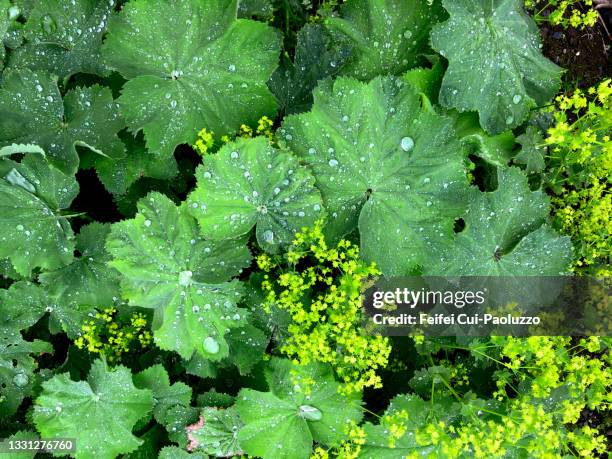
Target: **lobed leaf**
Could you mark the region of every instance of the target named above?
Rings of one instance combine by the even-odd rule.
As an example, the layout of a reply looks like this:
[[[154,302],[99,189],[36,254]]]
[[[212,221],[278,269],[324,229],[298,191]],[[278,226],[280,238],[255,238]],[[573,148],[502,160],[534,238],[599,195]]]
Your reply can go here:
[[[366,84],[347,78],[340,78],[333,82],[324,82],[315,92],[315,101],[311,112],[287,117],[279,132],[281,137],[312,169],[329,215],[328,232],[337,238],[359,228],[363,259],[376,262],[386,275],[405,274],[428,262],[428,252],[442,241],[451,239],[454,220],[463,211],[468,184],[463,165],[464,151],[454,133],[452,120],[421,108],[420,95],[409,85],[393,78],[377,78]]]
[[[429,34],[433,25],[443,19],[445,15],[439,0],[414,0],[409,2],[404,0],[348,0],[341,6],[341,18],[332,17],[327,19],[325,24],[332,35],[337,46],[345,46],[351,50],[351,55],[342,70],[342,74],[365,80],[369,80],[379,75],[400,75],[405,71],[418,65],[420,56],[427,53]]]
[[[177,351],[186,361],[196,352],[206,358],[218,360],[228,355],[228,345],[224,337],[229,329],[241,327],[245,322],[247,311],[239,309],[236,304],[240,298],[242,289],[238,281],[226,282],[250,263],[250,253],[242,241],[210,242],[204,240],[199,236],[196,222],[187,213],[185,206],[177,207],[164,195],[154,192],[138,202],[138,213],[134,219],[122,221],[113,225],[106,246],[114,259],[108,264],[122,274],[121,284],[123,295],[131,305],[155,309],[156,315],[154,337],[156,344],[163,349]]]
[[[523,10],[524,4],[521,0],[443,0],[444,8],[450,13],[450,19],[433,27],[431,38],[433,48],[449,60],[449,65],[444,77],[440,93],[440,103],[447,107],[453,107],[461,111],[478,111],[482,127],[490,134],[497,134],[522,124],[534,106],[546,104],[560,88],[561,69],[541,54],[539,33],[535,23]]]
[[[128,80],[119,99],[122,113],[133,133],[143,129],[149,151],[169,158],[177,145],[194,142],[198,131],[204,126],[218,137],[235,132],[241,124],[254,125],[262,115],[272,115],[276,109],[273,96],[265,85],[278,62],[279,41],[272,29],[265,24],[245,19],[237,20],[237,0],[134,0],[126,4],[120,14],[111,20],[108,37],[103,45],[103,54],[107,62]]]
[[[74,177],[65,175],[47,162],[45,158],[37,154],[26,155],[20,163],[8,159],[0,160],[0,234],[0,258],[9,258],[17,273],[28,278],[34,268],[41,268],[47,270],[56,269],[71,262],[73,258],[74,244],[74,236],[68,220],[61,215],[61,211],[69,206],[78,193],[79,187]]]
[[[45,151],[51,163],[67,174],[72,174],[76,172],[79,162],[76,146],[88,148],[98,154],[115,158],[124,156],[124,147],[117,135],[118,131],[122,129],[124,124],[120,117],[110,89],[96,85],[88,88],[78,88],[68,91],[63,100],[55,79],[48,74],[24,69],[19,70],[8,70],[4,73],[0,90],[0,147],[15,144],[36,144]]]
[[[314,179],[309,170],[301,166],[296,158],[289,153],[275,150],[266,138],[259,137],[254,139],[240,139],[224,146],[216,155],[204,157],[203,165],[196,170],[198,185],[188,199],[189,211],[198,221],[203,236],[213,240],[221,240],[233,238],[246,234],[255,226],[258,244],[266,251],[275,252],[292,241],[295,233],[304,226],[311,226],[322,214],[322,203],[320,194],[314,185]]]
[[[151,391],[146,389],[137,389],[133,384],[130,370],[122,366],[118,366],[111,369],[101,360],[96,360],[92,366],[87,381],[72,381],[67,373],[57,375],[42,384],[42,392],[35,402],[33,420],[42,437],[49,440],[56,438],[75,438],[77,447],[75,455],[76,459],[113,459],[118,455],[134,451],[142,442],[131,433],[134,425],[151,410],[153,403]]]

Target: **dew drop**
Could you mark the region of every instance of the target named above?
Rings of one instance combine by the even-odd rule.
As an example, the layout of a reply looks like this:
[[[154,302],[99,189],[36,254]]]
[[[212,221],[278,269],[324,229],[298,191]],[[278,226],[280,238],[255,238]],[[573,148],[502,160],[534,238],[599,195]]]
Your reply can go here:
[[[405,152],[409,152],[413,149],[415,144],[413,139],[410,137],[403,137],[401,140],[401,147]]]
[[[513,98],[513,103],[515,104],[519,104],[522,99],[522,96],[517,94]]]
[[[26,374],[22,373],[17,373],[13,378],[13,383],[18,387],[24,387],[28,384],[29,380],[28,376]]]
[[[211,337],[208,337],[204,339],[203,343],[203,347],[205,351],[211,354],[216,354],[219,352],[220,348],[219,344],[215,339]]]
[[[267,230],[263,232],[263,239],[266,243],[270,244],[274,243],[274,234],[271,230]]]

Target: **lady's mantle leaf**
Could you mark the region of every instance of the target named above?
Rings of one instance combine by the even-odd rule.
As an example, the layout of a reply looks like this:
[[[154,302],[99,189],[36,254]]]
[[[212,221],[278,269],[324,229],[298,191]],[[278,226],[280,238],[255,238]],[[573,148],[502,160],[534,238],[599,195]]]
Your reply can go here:
[[[565,273],[572,258],[572,246],[568,237],[562,237],[546,224],[549,208],[549,200],[542,191],[531,192],[526,178],[519,168],[512,167],[507,169],[500,169],[498,173],[498,188],[495,192],[473,194],[465,218],[465,230],[457,235],[447,246],[437,247],[428,266],[428,272],[432,275],[497,276],[559,275]]]
[[[180,381],[171,385],[168,374],[163,365],[159,364],[151,367],[135,375],[133,379],[136,386],[141,389],[151,389],[154,401],[153,414],[155,418],[160,424],[164,423],[168,409],[176,405],[189,406],[191,402],[192,395],[192,391],[191,387]]]
[[[328,367],[323,365],[295,366],[288,360],[272,360],[273,373],[269,377],[270,392],[260,392],[249,389],[242,389],[236,398],[236,406],[241,419],[245,424],[238,436],[239,443],[248,454],[262,457],[266,459],[305,459],[309,457],[313,440],[331,446],[337,444],[346,437],[344,427],[348,421],[359,422],[362,416],[358,395],[344,396],[338,393],[338,385]]]
[[[265,137],[252,139],[241,139],[226,145],[215,155],[205,157],[204,162],[196,171],[198,186],[188,199],[190,213],[198,219],[203,236],[217,241],[247,234],[255,225],[258,244],[264,249],[275,253],[281,246],[290,243],[295,232],[305,226],[310,226],[321,215],[322,205],[320,193],[314,186],[314,179],[309,170],[299,165],[298,160],[289,153],[275,150]]]
[[[160,348],[177,352],[185,359],[189,359],[195,351],[209,359],[218,360],[228,355],[228,345],[224,337],[228,330],[244,325],[247,312],[236,306],[242,290],[239,282],[225,282],[249,265],[250,254],[243,241],[237,240],[216,243],[204,241],[199,235],[196,221],[189,216],[184,206],[178,208],[164,195],[154,192],[138,202],[139,212],[134,219],[120,222],[113,225],[106,247],[114,259],[109,264],[122,274],[122,292],[132,305],[156,309],[154,339]]]
[[[326,24],[337,44],[349,47],[353,53],[341,73],[365,80],[369,80],[380,74],[391,74],[398,75],[418,64],[418,57],[426,51],[431,27],[445,16],[438,0],[433,1],[419,0],[408,1],[404,0],[348,0],[342,7],[342,18],[329,18]]]
[[[178,144],[194,142],[198,130],[204,127],[220,136],[234,132],[241,124],[254,125],[262,115],[271,115],[275,109],[275,100],[265,84],[278,63],[279,41],[273,30],[265,24],[249,20],[236,20],[237,0],[135,0],[128,3],[120,14],[111,20],[109,35],[103,47],[103,53],[107,61],[129,80],[119,100],[122,112],[133,132],[144,129],[147,145],[152,152],[170,156]]]
[[[269,86],[279,102],[281,114],[300,113],[309,110],[312,104],[312,92],[319,81],[327,77],[334,77],[339,73],[349,53],[345,47],[331,43],[330,35],[322,25],[316,24],[306,24],[297,34],[297,43],[293,63],[286,55],[282,58],[280,67],[276,69],[269,82]]]
[[[526,118],[531,108],[538,104],[543,104],[553,97],[560,85],[561,69],[543,56],[540,51],[538,30],[534,22],[523,11],[523,3],[519,0],[444,0],[443,5],[450,14],[450,20],[434,26],[431,37],[433,47],[449,60],[449,66],[443,80],[439,102],[448,107],[454,107],[461,111],[478,110],[482,127],[491,134],[497,134],[520,125]]]
[[[3,76],[0,92],[0,147],[13,144],[36,144],[45,150],[50,161],[61,170],[69,174],[77,172],[79,160],[75,145],[86,147],[97,153],[112,157],[121,157],[124,153],[124,147],[116,133],[125,126],[120,117],[110,89],[96,86],[71,90],[66,94],[63,101],[56,81],[46,73],[36,73],[25,69],[20,70],[8,70]]]
[[[243,424],[239,416],[235,407],[224,409],[213,407],[203,407],[201,413],[200,420],[196,423],[187,427],[187,434],[190,442],[187,448],[191,451],[200,451],[215,457],[231,457],[243,455],[237,439],[239,431]]]
[[[93,363],[87,381],[72,382],[67,373],[57,375],[43,384],[43,390],[35,403],[33,419],[38,430],[44,439],[63,438],[75,438],[77,447],[75,457],[79,459],[114,459],[117,455],[134,451],[142,442],[131,433],[132,429],[138,420],[145,416],[152,409],[153,401],[151,390],[134,388],[130,370],[122,366],[109,369],[103,361],[98,360]]]
[[[441,240],[451,240],[454,218],[464,210],[464,197],[468,186],[463,164],[462,146],[453,133],[452,120],[421,109],[420,96],[407,84],[393,78],[378,78],[366,85],[352,79],[340,78],[333,83],[326,82],[315,91],[315,101],[311,112],[286,118],[279,134],[312,168],[329,214],[329,230],[336,237],[354,230],[358,223],[361,236],[362,255],[369,261],[375,261],[387,275],[403,274],[428,261],[427,253]]]
[[[9,65],[15,67],[28,67],[32,69],[45,70],[57,75],[65,81],[74,73],[86,73],[102,75],[108,73],[108,69],[102,61],[100,51],[103,35],[106,30],[106,24],[116,4],[116,0],[71,0],[48,0],[36,2],[29,16],[25,28],[26,44],[15,51],[10,57]]]
[[[37,154],[25,155],[21,163],[8,160],[0,160],[0,258],[8,257],[17,272],[25,277],[29,277],[33,269],[39,267],[46,270],[56,269],[71,262],[74,249],[74,236],[68,220],[60,215],[60,211],[67,208],[78,193],[79,187],[74,177],[65,175],[47,163],[45,158]]]
[[[39,279],[51,296],[63,303],[71,303],[90,306],[111,305],[116,301],[119,294],[117,273],[105,264],[111,259],[104,248],[105,239],[110,232],[110,226],[98,223],[93,223],[82,228],[77,238],[76,248],[81,256],[75,260],[69,265],[56,271],[42,274]]]
[[[82,228],[76,239],[76,248],[81,256],[77,258],[69,265],[54,271],[41,274],[38,278],[55,304],[52,307],[52,317],[69,336],[75,336],[80,330],[81,325],[87,313],[97,306],[109,306],[115,303],[120,296],[118,284],[119,280],[118,273],[106,264],[110,257],[104,248],[105,239],[110,232],[110,225],[105,225],[98,223],[93,223]]]

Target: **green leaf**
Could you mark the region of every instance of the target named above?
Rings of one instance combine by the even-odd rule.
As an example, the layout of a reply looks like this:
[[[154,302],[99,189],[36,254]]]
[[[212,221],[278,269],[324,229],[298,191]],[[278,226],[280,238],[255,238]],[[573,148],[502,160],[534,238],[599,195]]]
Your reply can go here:
[[[521,150],[516,156],[514,160],[517,163],[525,166],[526,174],[538,173],[543,171],[545,167],[545,161],[544,156],[546,152],[546,148],[544,143],[544,139],[540,130],[535,126],[528,126],[526,132],[518,137],[517,136],[517,141],[521,146]]]
[[[176,405],[190,406],[192,394],[192,388],[182,382],[177,382],[171,385],[168,374],[163,365],[157,364],[133,376],[135,386],[140,389],[151,389],[154,403],[153,408],[153,415],[160,424],[164,423],[167,410]]]
[[[34,154],[25,156],[20,163],[9,160],[0,160],[0,234],[0,258],[8,257],[17,272],[28,278],[35,267],[50,270],[58,268],[71,262],[73,258],[74,242],[73,232],[67,219],[61,216],[61,211],[69,206],[78,193],[79,187],[74,177],[65,175],[51,165],[40,155]]]
[[[342,74],[368,81],[378,75],[387,74],[399,75],[409,69],[418,65],[420,56],[430,51],[428,47],[429,34],[432,26],[445,17],[439,1],[415,0],[410,2],[403,0],[348,0],[342,5],[340,18],[328,18],[325,23],[337,44],[351,48],[351,56],[342,70]]]
[[[313,99],[312,92],[319,81],[325,78],[336,76],[340,71],[348,55],[347,49],[332,43],[329,34],[323,26],[316,24],[307,24],[297,34],[297,43],[293,62],[285,55],[281,61],[281,65],[274,73],[269,82],[269,87],[276,97],[281,113],[291,114],[304,112],[311,108]]]
[[[296,158],[289,153],[275,150],[264,136],[253,139],[241,139],[226,145],[215,155],[205,156],[203,165],[196,170],[198,186],[188,199],[190,213],[198,220],[203,236],[216,241],[246,235],[255,225],[257,241],[264,250],[275,252],[292,241],[295,233],[303,227],[312,225],[321,214],[322,204],[320,193],[314,186],[314,179],[309,170],[301,166]]]
[[[0,419],[7,419],[16,413],[24,398],[32,395],[37,381],[34,371],[39,367],[37,361],[33,358],[32,354],[52,353],[53,348],[49,343],[37,340],[30,342],[24,340],[17,327],[9,323],[8,327],[4,324],[0,325],[0,386],[2,390],[0,394]]]
[[[254,366],[261,361],[265,353],[266,348],[270,340],[262,330],[250,324],[246,324],[245,328],[233,329],[228,333],[227,338],[230,348],[230,354],[229,358],[232,363],[236,365],[241,375],[245,375],[249,374]]]
[[[206,459],[208,456],[199,453],[191,454],[175,446],[168,446],[161,449],[158,458],[161,459]]]
[[[124,87],[119,101],[122,113],[133,133],[143,128],[148,148],[154,153],[170,157],[178,144],[194,143],[198,131],[204,126],[218,137],[235,132],[241,124],[254,125],[262,115],[272,116],[275,110],[274,98],[265,84],[278,63],[279,41],[273,30],[265,24],[249,20],[236,20],[237,0],[154,0],[133,0],[126,4],[121,13],[111,20],[108,37],[103,47],[103,53],[108,63],[129,80]]]
[[[120,296],[118,272],[106,265],[110,258],[104,247],[105,240],[110,232],[110,226],[98,223],[93,223],[82,228],[77,238],[76,249],[80,254],[71,264],[55,271],[44,273],[39,276],[40,281],[56,304],[53,309],[53,318],[58,320],[63,330],[73,337],[78,333],[87,313],[95,307],[108,307],[116,303]],[[80,306],[91,306],[86,308]]]
[[[246,312],[236,306],[242,291],[239,281],[225,282],[250,264],[250,254],[243,241],[235,240],[214,243],[202,240],[198,233],[197,222],[188,215],[184,206],[178,208],[164,195],[154,192],[138,202],[139,212],[134,219],[120,222],[113,225],[106,247],[114,258],[109,264],[122,274],[121,284],[123,295],[131,305],[155,309],[154,340],[161,349],[177,351],[187,361],[195,351],[208,359],[218,360],[228,355],[228,345],[224,338],[228,330],[242,326],[246,319]]]
[[[133,385],[130,370],[123,366],[119,366],[109,369],[104,361],[96,360],[93,364],[87,380],[78,382],[72,381],[67,373],[57,375],[42,384],[43,390],[35,402],[33,420],[42,437],[46,439],[61,438],[75,438],[77,447],[75,457],[79,459],[112,459],[118,455],[134,451],[142,442],[131,433],[133,426],[152,409],[153,401],[151,391],[138,389]]]
[[[432,68],[425,68],[421,67],[412,69],[403,74],[401,78],[410,84],[427,98],[430,103],[434,104],[438,103],[438,97],[444,72],[444,66],[442,65],[441,58],[440,60],[437,55],[432,60]]]
[[[13,284],[7,289],[0,289],[0,327],[10,328],[14,330],[23,330],[35,324],[45,313],[45,309],[48,301],[45,292],[38,285],[25,281],[21,281]]]
[[[121,137],[128,150],[125,158],[110,158],[96,154],[90,151],[81,152],[81,168],[95,168],[98,177],[106,189],[114,195],[125,195],[130,187],[142,177],[148,177],[163,180],[168,180],[176,176],[178,172],[176,160],[172,157],[164,157],[148,152],[143,141],[137,140],[128,135]]]
[[[30,441],[39,439],[38,433],[31,431],[19,431],[14,434],[9,436],[6,440],[3,441],[5,444],[10,441]],[[33,451],[13,452],[3,452],[3,459],[33,459],[37,453]]]
[[[367,84],[346,78],[340,78],[333,83],[325,82],[315,92],[315,102],[310,113],[286,117],[279,135],[312,169],[329,215],[327,232],[336,237],[349,233],[358,225],[360,231],[362,255],[367,261],[375,261],[386,275],[402,275],[427,262],[430,249],[441,241],[451,239],[454,220],[464,209],[465,194],[468,186],[463,164],[463,150],[453,131],[452,120],[421,109],[420,97],[411,86],[391,78],[378,78]]]
[[[70,1],[60,0],[47,0],[43,2],[37,2],[30,12],[25,26],[24,33],[27,43],[13,52],[8,65],[15,67],[28,67],[32,69],[47,71],[56,75],[65,82],[75,73],[87,73],[101,75],[109,74],[109,70],[101,58],[100,49],[108,20],[116,4],[116,0],[74,0]]]
[[[255,17],[261,20],[272,20],[274,13],[274,8],[271,0],[238,0],[238,17],[248,19],[252,17]]]
[[[496,276],[558,275],[566,273],[572,258],[572,246],[569,238],[560,236],[546,223],[549,209],[549,200],[542,191],[532,192],[529,188],[526,176],[517,168],[498,169],[498,187],[496,191],[484,193],[476,192],[472,195],[465,217],[465,229],[444,247],[436,247],[427,270],[430,275]]]
[[[449,21],[434,26],[431,35],[432,46],[450,62],[443,80],[440,96],[441,104],[447,107],[454,107],[461,111],[478,110],[482,127],[490,134],[497,134],[522,124],[534,106],[546,104],[560,88],[561,69],[541,55],[539,32],[535,23],[523,10],[524,3],[520,0],[443,0],[443,4],[450,15]]]
[[[63,102],[56,80],[44,73],[22,69],[20,70],[8,70],[4,73],[0,93],[0,147],[13,144],[36,144],[46,151],[50,161],[63,172],[71,174],[76,172],[79,162],[76,146],[86,147],[99,154],[116,158],[124,155],[124,147],[116,134],[122,129],[124,124],[119,115],[110,90],[96,85],[88,88],[77,88],[66,93]]]
[[[313,440],[331,446],[336,445],[345,438],[344,427],[348,421],[360,422],[362,414],[358,395],[345,396],[338,393],[339,384],[335,381],[329,367],[323,365],[295,366],[289,360],[273,359],[271,366],[273,372],[269,377],[270,392],[261,392],[249,389],[242,389],[236,399],[236,407],[241,418],[245,424],[238,436],[239,443],[248,454],[260,456],[264,459],[273,458],[307,459],[310,455]]]
[[[239,456],[243,454],[237,438],[239,431],[243,424],[234,406],[226,409],[220,409],[212,407],[204,407],[201,413],[200,420],[196,423],[187,427],[187,434],[190,441],[188,448],[191,451],[200,451],[215,457],[230,457]]]
[[[480,157],[489,163],[499,167],[506,167],[508,163],[514,155],[513,150],[515,143],[515,139],[512,131],[506,131],[494,136],[490,136],[480,127],[477,114],[472,112],[459,114],[452,109],[453,115],[456,119],[455,128],[459,137],[466,146],[469,153]]]

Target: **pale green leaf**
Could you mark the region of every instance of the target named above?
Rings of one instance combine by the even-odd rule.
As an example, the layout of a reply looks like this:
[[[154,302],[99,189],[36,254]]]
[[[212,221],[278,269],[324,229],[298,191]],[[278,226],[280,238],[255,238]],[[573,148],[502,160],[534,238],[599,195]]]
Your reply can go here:
[[[428,43],[431,26],[445,17],[440,1],[416,0],[411,1],[399,0],[348,0],[342,4],[340,18],[328,18],[325,23],[337,44],[351,48],[351,56],[342,70],[343,74],[368,81],[378,75],[388,74],[399,75],[405,71],[418,65],[420,61],[419,57],[428,51]]]
[[[135,218],[114,224],[107,242],[107,248],[114,258],[109,264],[122,274],[121,284],[123,295],[132,305],[155,309],[154,338],[157,345],[163,349],[177,351],[185,360],[189,359],[195,351],[207,358],[218,360],[228,355],[228,345],[224,338],[228,330],[242,326],[245,322],[247,311],[238,308],[236,304],[240,298],[242,289],[239,282],[226,282],[250,263],[250,254],[243,241],[209,242],[200,237],[196,221],[189,216],[184,206],[178,208],[165,195],[154,192],[138,202],[139,211]]]
[[[466,146],[469,153],[480,157],[489,163],[499,167],[505,167],[514,155],[513,150],[515,143],[515,138],[511,131],[505,131],[499,134],[493,136],[489,135],[480,127],[477,114],[472,112],[460,114],[451,109],[451,116],[456,117],[455,127],[457,134]]]
[[[47,154],[50,161],[65,173],[76,173],[79,162],[76,146],[86,147],[99,154],[115,158],[123,156],[124,147],[116,133],[122,129],[124,124],[120,117],[110,89],[99,86],[73,89],[67,92],[63,100],[55,79],[45,73],[23,70],[8,70],[4,73],[0,90],[0,147],[15,144],[34,144],[40,146]]]
[[[275,101],[266,84],[277,64],[279,51],[279,40],[273,30],[263,23],[236,18],[237,7],[236,0],[132,0],[125,6],[120,14],[112,19],[103,52],[107,62],[129,80],[124,87],[120,99],[121,111],[133,132],[143,129],[149,151],[169,157],[177,145],[194,142],[198,131],[204,127],[219,137],[236,131],[241,124],[254,125],[262,115],[271,116],[275,110]]]
[[[79,459],[113,459],[118,455],[133,451],[143,442],[132,434],[132,429],[138,420],[147,415],[152,408],[153,402],[151,391],[134,387],[130,370],[122,366],[110,368],[101,360],[96,360],[92,366],[87,381],[72,381],[67,373],[57,375],[44,383],[42,392],[35,402],[33,420],[42,437],[46,439],[61,438],[75,438],[77,447],[75,457]]]
[[[533,107],[545,104],[560,89],[561,69],[541,54],[539,32],[535,23],[524,11],[524,3],[520,0],[443,0],[443,4],[450,15],[449,21],[433,26],[431,40],[434,48],[450,62],[444,77],[440,94],[441,105],[456,108],[460,111],[478,111],[482,127],[490,134],[497,134],[520,125],[526,118]]]
[[[431,255],[430,263],[427,267],[427,272],[432,275],[469,276],[503,276],[558,275],[566,273],[572,258],[572,246],[568,237],[561,237],[547,223],[549,208],[549,198],[541,191],[530,191],[526,177],[520,169],[513,167],[498,170],[498,189],[492,192],[473,192],[465,217],[465,229],[457,235],[448,245],[437,247]]]
[[[100,50],[107,23],[116,4],[116,0],[70,0],[46,0],[37,2],[29,14],[24,31],[26,43],[11,54],[9,65],[15,67],[26,67],[37,70],[44,70],[59,76],[64,82],[74,73],[87,73],[101,75],[107,74],[109,70],[102,60]]]
[[[321,215],[322,203],[320,194],[314,185],[314,179],[309,170],[301,166],[296,158],[289,153],[276,150],[264,136],[253,139],[241,139],[226,145],[216,154],[205,157],[204,162],[196,171],[198,186],[188,199],[190,213],[197,219],[204,237],[215,240],[229,239],[246,234],[255,226],[257,241],[264,250],[275,252],[292,241],[295,233],[303,227],[312,225]]]
[[[464,209],[465,194],[468,186],[463,164],[464,152],[454,133],[451,119],[421,109],[421,97],[412,87],[393,78],[378,78],[367,84],[341,77],[332,84],[326,81],[315,92],[315,102],[311,112],[287,117],[279,132],[280,136],[312,169],[329,215],[327,231],[338,238],[359,226],[362,255],[368,261],[375,261],[386,275],[406,274],[429,260],[429,253],[436,244],[451,239],[454,220]]]
[[[18,273],[26,277],[30,276],[32,270],[37,267],[47,270],[56,269],[71,262],[73,258],[74,244],[74,236],[68,220],[61,216],[61,211],[67,208],[78,193],[79,187],[74,177],[65,175],[47,163],[44,157],[37,154],[26,155],[20,164],[7,159],[0,161],[0,258],[8,257]]]

